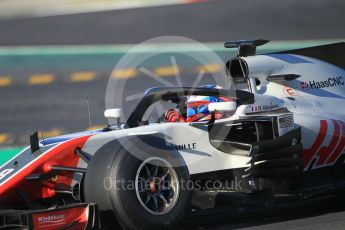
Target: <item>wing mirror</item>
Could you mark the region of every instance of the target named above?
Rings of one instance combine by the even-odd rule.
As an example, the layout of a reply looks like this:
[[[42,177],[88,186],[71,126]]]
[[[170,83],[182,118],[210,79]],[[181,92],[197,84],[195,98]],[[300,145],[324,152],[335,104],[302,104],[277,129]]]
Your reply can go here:
[[[105,118],[110,119],[115,119],[115,124],[119,125],[120,124],[120,120],[122,112],[122,109],[118,108],[115,108],[111,109],[106,109],[104,112],[104,114]]]
[[[219,112],[225,112],[234,113],[236,111],[237,107],[237,103],[234,101],[231,101],[227,102],[219,102],[209,103],[208,108],[209,111],[212,112],[218,111]]]

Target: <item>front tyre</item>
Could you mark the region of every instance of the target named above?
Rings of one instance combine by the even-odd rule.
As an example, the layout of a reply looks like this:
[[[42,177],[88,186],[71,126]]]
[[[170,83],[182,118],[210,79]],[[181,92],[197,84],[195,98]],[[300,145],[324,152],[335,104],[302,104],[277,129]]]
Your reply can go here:
[[[105,198],[108,204],[106,206],[112,209],[119,222],[124,229],[172,229],[181,221],[189,210],[191,192],[187,186],[189,175],[188,170],[176,152],[166,152],[162,153],[155,150],[144,156],[139,159],[131,154],[122,147],[120,150],[112,153],[114,156],[112,162],[108,162],[108,168],[104,165],[100,165],[100,162],[89,165],[88,172],[86,176],[85,183],[89,182],[89,186],[85,184],[85,196],[87,202],[104,202]],[[96,178],[91,179],[90,172],[95,171],[99,176],[100,170],[107,171],[104,175],[109,180],[103,192],[87,192],[95,188],[93,182],[102,180],[104,179]]]

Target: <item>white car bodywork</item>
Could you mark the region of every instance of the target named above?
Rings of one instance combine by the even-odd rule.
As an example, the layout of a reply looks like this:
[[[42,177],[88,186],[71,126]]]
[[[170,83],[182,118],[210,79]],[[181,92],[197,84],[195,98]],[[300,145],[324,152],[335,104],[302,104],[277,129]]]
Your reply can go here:
[[[320,120],[325,120],[329,125],[325,139],[316,151],[320,148],[327,146],[335,134],[331,119],[339,121],[345,121],[345,110],[343,106],[345,90],[345,74],[344,70],[328,63],[308,57],[286,54],[277,55],[260,55],[240,58],[248,65],[248,75],[251,91],[256,95],[254,104],[239,106],[234,115],[227,119],[233,120],[245,117],[249,117],[253,114],[274,112],[285,107],[294,114],[294,120],[297,126],[302,127],[302,138],[305,150],[311,148],[320,131]],[[190,174],[196,174],[206,172],[228,169],[247,167],[250,157],[239,154],[229,154],[221,152],[210,144],[207,131],[192,126],[188,123],[163,123],[133,128],[113,131],[91,137],[84,146],[84,151],[93,154],[102,146],[109,141],[125,136],[159,133],[165,136],[170,144],[175,145],[188,166]],[[278,82],[267,82],[267,76],[290,74],[301,75],[297,80]],[[280,131],[281,136],[295,127],[291,126]],[[325,163],[320,166],[312,166],[321,167],[330,165],[333,163]],[[256,85],[255,79],[260,79],[260,85]],[[303,88],[301,82],[305,82],[307,88]],[[343,126],[341,134],[345,136],[345,130]],[[329,82],[328,86],[324,81]],[[324,88],[316,88],[318,86]],[[315,158],[319,157],[315,154]]]
[[[339,139],[344,138],[345,132],[344,122],[345,120],[345,108],[342,106],[345,102],[345,70],[336,66],[313,58],[298,55],[286,54],[276,54],[274,55],[262,55],[246,57],[242,59],[247,63],[249,72],[248,76],[254,93],[256,94],[273,96],[280,99],[289,110],[294,113],[294,119],[296,124],[302,127],[302,138],[304,149],[311,149],[321,131],[326,134],[321,146],[315,149],[315,154],[311,160],[318,160],[320,149],[330,147],[332,139],[339,138],[335,141],[338,145],[338,148],[342,148],[339,156],[344,153],[344,143]],[[267,81],[267,76],[291,74],[301,75],[298,79],[279,83]],[[337,161],[313,165],[312,168],[318,168],[332,165]],[[328,125],[328,130],[321,130],[320,125],[320,120],[325,120]],[[341,130],[339,134],[335,134],[334,125],[333,120],[341,126]],[[255,78],[260,79],[260,85],[256,86]],[[329,159],[336,148],[330,150]],[[305,167],[305,169],[309,168],[311,161]]]

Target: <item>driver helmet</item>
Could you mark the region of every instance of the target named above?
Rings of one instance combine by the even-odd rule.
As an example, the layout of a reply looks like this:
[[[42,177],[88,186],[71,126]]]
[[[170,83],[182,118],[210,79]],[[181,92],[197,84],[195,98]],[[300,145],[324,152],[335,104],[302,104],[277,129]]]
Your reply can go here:
[[[194,96],[189,96],[186,102],[187,112],[187,116],[186,121],[188,122],[203,121],[207,121],[211,119],[211,114],[208,109],[208,103],[232,101],[231,100],[233,99],[223,97],[209,96],[196,96],[192,95]],[[211,85],[205,85],[198,87],[201,88],[212,88],[221,89],[222,87],[215,85],[209,84]],[[224,117],[225,114],[223,113],[216,112],[215,117],[217,119]]]

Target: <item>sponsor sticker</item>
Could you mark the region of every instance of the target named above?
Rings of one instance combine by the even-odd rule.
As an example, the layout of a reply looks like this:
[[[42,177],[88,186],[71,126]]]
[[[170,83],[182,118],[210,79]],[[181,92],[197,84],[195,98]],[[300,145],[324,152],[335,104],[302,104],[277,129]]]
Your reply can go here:
[[[174,148],[179,151],[188,150],[196,149],[197,147],[196,148],[196,143],[190,143],[186,144],[174,145]]]
[[[331,166],[337,163],[341,155],[345,154],[344,150],[345,148],[345,122],[338,120],[320,120],[320,129],[313,143],[310,148],[304,150],[304,166],[306,170],[314,169],[324,167]],[[331,136],[331,140],[327,140],[327,136]],[[333,131],[331,131],[331,127],[333,127]]]
[[[1,180],[7,177],[10,173],[14,171],[14,169],[12,168],[8,168],[10,169],[6,169],[0,172],[0,180]]]
[[[258,112],[271,110],[279,108],[279,105],[277,104],[273,104],[269,105],[264,105],[250,106],[251,110],[251,112]]]
[[[298,92],[298,91],[288,86],[287,85],[284,89],[284,94],[288,96],[296,97],[301,96]]]
[[[331,77],[324,81],[309,81],[301,82],[301,84],[300,86],[302,90],[310,90],[327,88],[332,87],[341,86],[345,85],[345,81],[344,81],[343,77]]]
[[[65,221],[65,215],[63,214],[59,214],[55,215],[41,216],[40,216],[36,219],[38,219],[38,225],[42,226],[43,225],[50,225],[64,223]]]
[[[88,207],[73,207],[67,209],[52,211],[45,211],[40,213],[36,213],[32,215],[34,228],[36,230],[49,230],[62,229],[74,222],[73,229],[84,229],[87,223],[88,213]]]

